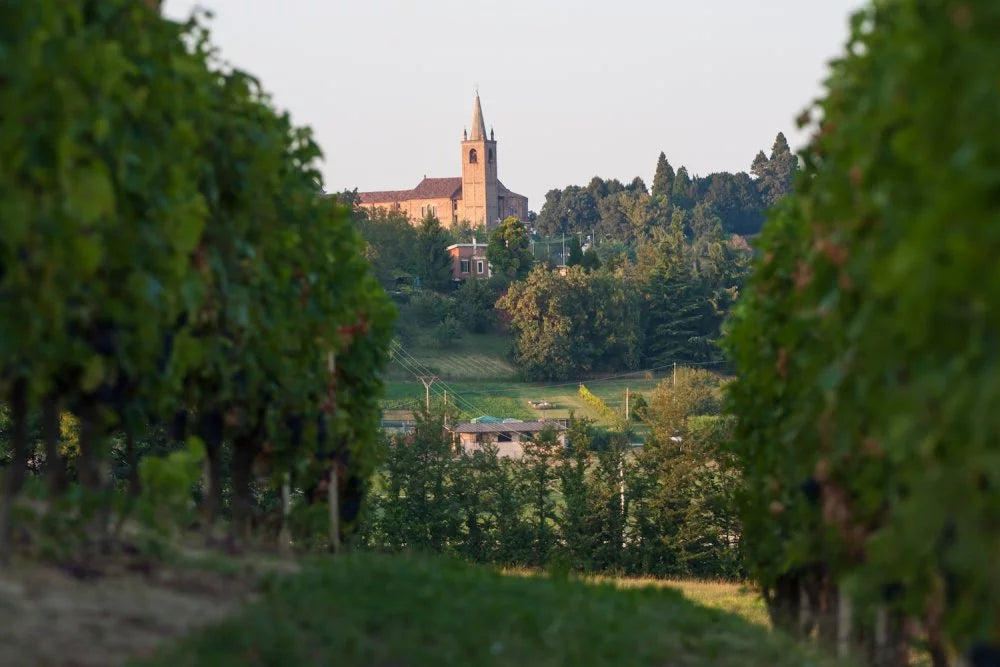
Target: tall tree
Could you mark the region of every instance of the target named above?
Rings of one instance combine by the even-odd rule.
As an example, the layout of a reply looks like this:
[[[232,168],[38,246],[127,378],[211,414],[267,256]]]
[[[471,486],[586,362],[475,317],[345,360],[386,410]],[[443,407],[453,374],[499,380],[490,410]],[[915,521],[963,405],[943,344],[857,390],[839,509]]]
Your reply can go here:
[[[692,181],[685,166],[681,166],[677,171],[674,180],[671,195],[671,202],[677,207],[684,209],[688,209],[692,207],[694,203],[692,188]]]
[[[798,159],[791,151],[783,133],[779,132],[775,139],[769,161],[772,183],[772,203],[781,197],[791,192],[795,172],[798,166]]]
[[[649,191],[645,183],[641,177],[636,176],[630,184],[626,188],[627,191],[633,194],[637,194],[641,193],[649,196]]]
[[[672,193],[675,175],[672,167],[666,157],[664,152],[661,152],[658,159],[651,194],[655,197],[660,197],[669,200]]]
[[[752,163],[750,172],[753,177],[759,180],[763,179],[768,175],[769,163],[767,156],[762,149],[756,155]]]
[[[405,214],[380,208],[371,210],[355,206],[352,212],[352,222],[366,243],[365,252],[367,259],[371,262],[376,276],[383,288],[392,289],[399,278],[409,278],[418,275],[417,266],[419,258],[414,254],[414,248],[418,246],[418,230],[411,223]],[[343,201],[342,195],[337,196]]]
[[[544,565],[548,560],[552,549],[556,541],[555,523],[556,519],[556,505],[554,496],[558,479],[557,468],[560,452],[560,446],[555,430],[551,427],[545,429],[532,439],[524,443],[524,455],[520,462],[521,479],[526,496],[525,508],[531,532],[531,558],[534,565]]]
[[[579,239],[577,236],[573,236],[570,241],[568,255],[565,262],[566,266],[575,266],[581,264],[583,260],[583,253]]]
[[[791,151],[783,133],[779,132],[775,138],[770,157],[765,157],[764,152],[760,151],[755,158],[751,167],[751,173],[756,179],[758,188],[764,204],[768,206],[772,205],[791,191],[795,173],[798,167],[798,159]]]
[[[534,262],[534,258],[530,248],[530,241],[523,223],[514,217],[509,217],[490,232],[486,255],[494,274],[509,281],[515,281],[525,278],[531,271]]]
[[[452,259],[446,249],[450,241],[447,231],[443,229],[436,216],[429,214],[421,221],[417,234],[417,250],[416,271],[424,287],[436,290],[443,290],[450,286],[452,278]]]

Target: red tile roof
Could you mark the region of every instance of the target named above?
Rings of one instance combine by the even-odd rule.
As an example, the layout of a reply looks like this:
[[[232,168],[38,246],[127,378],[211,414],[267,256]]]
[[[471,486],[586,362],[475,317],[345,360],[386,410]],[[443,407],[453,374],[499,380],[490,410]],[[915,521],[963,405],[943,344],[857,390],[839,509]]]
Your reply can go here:
[[[363,204],[380,203],[387,203],[385,202],[397,203],[409,199],[413,190],[401,190],[399,191],[384,191],[360,192],[357,194],[359,202]]]
[[[462,181],[461,177],[449,177],[445,178],[425,178],[414,188],[410,190],[364,192],[358,192],[359,201],[363,204],[384,203],[388,202],[395,203],[413,199],[436,199],[449,198],[456,199],[461,197]]]
[[[462,186],[462,181],[461,177],[449,177],[447,178],[424,178],[412,191],[412,199],[453,198],[460,193]]]

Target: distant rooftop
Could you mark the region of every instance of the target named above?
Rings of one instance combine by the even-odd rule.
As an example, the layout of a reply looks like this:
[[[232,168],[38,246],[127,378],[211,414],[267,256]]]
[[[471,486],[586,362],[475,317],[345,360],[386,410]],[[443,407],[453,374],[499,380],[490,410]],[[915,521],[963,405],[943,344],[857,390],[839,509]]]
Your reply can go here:
[[[560,431],[567,429],[556,422],[546,421],[524,421],[522,422],[478,423],[464,423],[453,426],[451,430],[457,433],[499,433],[503,432],[526,433],[537,433],[549,428]]]

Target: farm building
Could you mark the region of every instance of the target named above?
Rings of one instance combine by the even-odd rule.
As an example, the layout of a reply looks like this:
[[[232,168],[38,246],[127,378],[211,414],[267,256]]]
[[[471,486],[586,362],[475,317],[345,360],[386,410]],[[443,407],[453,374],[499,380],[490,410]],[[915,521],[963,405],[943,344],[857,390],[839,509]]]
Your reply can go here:
[[[565,446],[565,435],[566,427],[558,423],[547,421],[526,421],[506,420],[497,422],[489,421],[474,423],[461,423],[448,428],[457,437],[459,446],[466,452],[472,452],[486,444],[495,444],[498,448],[498,455],[502,457],[521,458],[524,453],[523,442],[532,440],[537,434],[548,428],[556,430],[559,444]]]
[[[416,426],[416,421],[412,411],[406,410],[384,410],[382,416],[380,426],[382,430],[388,433],[406,433],[414,431]]]

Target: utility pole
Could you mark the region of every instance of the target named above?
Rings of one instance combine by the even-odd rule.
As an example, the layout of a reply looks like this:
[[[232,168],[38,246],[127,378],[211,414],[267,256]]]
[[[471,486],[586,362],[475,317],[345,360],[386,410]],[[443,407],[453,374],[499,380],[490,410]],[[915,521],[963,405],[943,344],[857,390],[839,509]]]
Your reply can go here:
[[[436,376],[419,376],[420,381],[421,381],[425,388],[425,406],[427,411],[429,412],[429,392],[431,385],[439,378]]]
[[[673,362],[672,384],[672,387],[676,388],[676,384],[677,374],[676,375],[677,367],[677,363]]]
[[[339,554],[341,549],[339,518],[339,467],[338,453],[334,452],[330,465],[329,480],[327,487],[327,495],[329,530],[329,548],[332,553]],[[336,363],[335,354],[331,349],[328,353],[327,362],[327,368],[332,380],[336,375]]]

